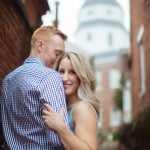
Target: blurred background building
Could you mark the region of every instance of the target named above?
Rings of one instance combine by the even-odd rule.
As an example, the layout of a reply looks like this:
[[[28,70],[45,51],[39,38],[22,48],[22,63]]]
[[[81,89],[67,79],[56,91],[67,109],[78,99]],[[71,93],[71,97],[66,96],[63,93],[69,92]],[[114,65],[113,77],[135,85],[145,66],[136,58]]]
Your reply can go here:
[[[150,14],[149,16],[150,8],[150,3],[148,0],[144,1],[140,0],[141,1],[131,0],[131,51],[132,69],[132,89],[133,109],[133,114],[136,116],[140,110],[149,105],[150,101],[149,99],[150,95],[150,50],[149,52],[150,46],[149,42],[150,40],[150,36],[149,38],[150,30],[150,25],[149,27],[150,19]]]
[[[126,30],[124,26],[124,14],[122,9],[116,0],[85,0],[84,4],[83,5],[80,10],[79,14],[78,23],[78,27],[75,34],[76,39],[75,42],[81,47],[87,51],[92,54],[95,54],[103,52],[118,51],[123,48],[128,48],[129,46],[129,38],[128,40],[129,35]]]
[[[127,60],[125,66],[129,66],[127,70],[126,71],[131,73],[130,77],[132,85],[132,91],[131,89],[132,97],[132,113],[133,119],[131,123],[132,124],[124,124],[124,125],[121,131],[120,141],[121,145],[120,149],[133,149],[146,150],[150,149],[150,127],[149,129],[150,123],[150,58],[150,43],[149,45],[150,37],[149,38],[150,30],[150,1],[148,0],[130,0],[130,4],[131,8],[130,10],[131,20],[131,27],[130,38],[131,46],[130,48],[131,52],[125,56],[129,58]]]
[[[117,2],[116,0],[85,0],[80,10],[79,15],[78,21],[79,23],[75,35],[75,43],[78,45],[92,56],[92,65],[94,70],[97,83],[97,91],[101,100],[102,107],[101,108],[101,112],[102,112],[100,125],[104,132],[108,133],[117,128],[121,125],[122,121],[131,121],[131,100],[130,96],[131,86],[130,81],[128,81],[128,88],[124,88],[122,92],[126,99],[128,94],[128,102],[124,103],[122,99],[122,105],[119,109],[116,105],[114,98],[117,91],[122,88],[120,84],[122,74],[121,65],[120,67],[122,53],[121,50],[125,50],[122,52],[125,53],[129,48],[129,35],[128,31],[124,28],[124,13],[121,6]],[[128,119],[127,117],[128,114]]]

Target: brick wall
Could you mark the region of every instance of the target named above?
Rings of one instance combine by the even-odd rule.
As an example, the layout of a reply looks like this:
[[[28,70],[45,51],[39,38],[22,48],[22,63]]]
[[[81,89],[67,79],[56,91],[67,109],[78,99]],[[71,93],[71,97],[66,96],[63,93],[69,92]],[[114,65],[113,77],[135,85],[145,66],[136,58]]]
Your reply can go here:
[[[0,3],[0,90],[1,88],[2,81],[4,77],[4,76],[17,67],[21,64],[28,55],[29,51],[29,47],[30,43],[29,43],[31,35],[31,30],[28,25],[25,19],[23,18],[22,13],[19,8],[16,2],[16,1],[1,0]]]
[[[150,53],[149,48],[150,50],[150,36],[149,38],[150,32],[150,1],[146,0],[131,0],[131,42],[132,63],[132,90],[133,108],[133,114],[134,116],[142,109],[149,104],[150,100],[149,101],[150,93]],[[143,46],[144,45],[145,58],[146,82],[146,94],[142,97],[139,96],[140,90],[140,67],[139,52],[139,48],[137,42],[137,34],[139,29],[141,25],[144,25]]]
[[[146,93],[145,98],[148,104],[149,102],[150,104],[150,1],[148,0],[146,0],[145,5],[145,28],[144,41],[145,53],[145,57],[146,63],[145,61],[146,67],[146,88],[147,92]]]
[[[97,91],[100,98],[102,112],[102,116],[99,117],[102,117],[102,125],[103,123],[102,127],[103,131],[107,133],[109,130],[115,128],[111,126],[110,123],[111,116],[110,111],[110,107],[111,109],[113,105],[114,106],[113,96],[115,91],[115,89],[110,88],[109,82],[110,82],[109,74],[110,74],[111,69],[117,69],[118,71],[118,67],[117,63],[113,63],[108,65],[107,65],[103,67],[99,67],[95,68],[95,70],[99,70],[103,75],[102,76],[102,89],[98,91]]]

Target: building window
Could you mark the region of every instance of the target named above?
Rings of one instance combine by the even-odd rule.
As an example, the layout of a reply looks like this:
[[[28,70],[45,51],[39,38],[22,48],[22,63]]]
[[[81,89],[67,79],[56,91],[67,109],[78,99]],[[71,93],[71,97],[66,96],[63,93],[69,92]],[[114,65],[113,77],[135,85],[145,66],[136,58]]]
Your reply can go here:
[[[87,36],[87,41],[91,41],[92,40],[92,36],[91,33],[88,33]]]
[[[111,10],[107,10],[106,12],[109,16],[110,14],[111,16],[112,12]]]
[[[118,70],[114,69],[111,69],[109,75],[109,86],[111,89],[118,88],[120,87],[120,83],[119,82],[121,74]]]
[[[144,47],[142,43],[139,47],[140,59],[140,83],[141,81],[140,86],[141,84],[140,91],[140,97],[141,97],[145,94],[146,90],[145,79],[145,60]]]
[[[139,96],[142,97],[146,92],[146,85],[145,81],[146,83],[145,75],[145,71],[146,73],[145,68],[145,56],[143,42],[144,28],[144,26],[142,25],[139,30],[138,34],[137,35],[137,41],[139,48],[139,53],[140,67],[140,91]]]
[[[96,73],[96,90],[102,90],[102,74],[103,76],[102,72],[98,71]]]
[[[116,110],[114,106],[110,107],[109,113],[110,113],[109,117],[110,115],[110,126],[112,127],[116,127],[120,125],[121,123],[121,111],[120,110]]]
[[[111,33],[109,33],[108,36],[108,43],[111,47],[113,44],[113,37]]]
[[[93,14],[93,11],[91,10],[87,12],[87,14],[88,16]]]

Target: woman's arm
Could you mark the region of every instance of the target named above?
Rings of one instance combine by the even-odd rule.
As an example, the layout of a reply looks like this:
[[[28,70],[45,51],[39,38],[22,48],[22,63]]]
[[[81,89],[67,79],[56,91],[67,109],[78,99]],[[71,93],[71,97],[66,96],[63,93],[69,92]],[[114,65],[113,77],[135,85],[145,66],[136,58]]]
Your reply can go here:
[[[57,131],[64,146],[66,150],[78,150],[76,149],[83,150],[96,150],[97,148],[97,131],[96,122],[97,122],[95,113],[93,109],[87,104],[82,104],[76,107],[73,117],[73,121],[75,125],[75,134],[71,131],[65,123],[63,119],[63,112],[57,113],[47,104],[45,105],[47,110],[43,110],[43,120],[44,122],[48,127]]]

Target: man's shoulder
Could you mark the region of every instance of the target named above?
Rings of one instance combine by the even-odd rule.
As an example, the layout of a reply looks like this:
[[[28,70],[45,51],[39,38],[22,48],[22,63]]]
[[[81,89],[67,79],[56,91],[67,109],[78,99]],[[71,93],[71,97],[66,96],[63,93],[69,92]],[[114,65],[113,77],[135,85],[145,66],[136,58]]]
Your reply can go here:
[[[56,70],[46,67],[44,67],[44,73],[45,71],[49,74],[57,74],[58,75],[59,74]]]
[[[21,67],[22,66],[20,66],[16,68],[7,74],[6,74],[4,79],[6,80],[10,78],[15,74],[18,72]]]
[[[42,71],[44,75],[43,77],[48,81],[51,80],[60,80],[60,78],[61,78],[59,73],[55,70],[50,68],[45,67],[43,71],[42,69]]]

